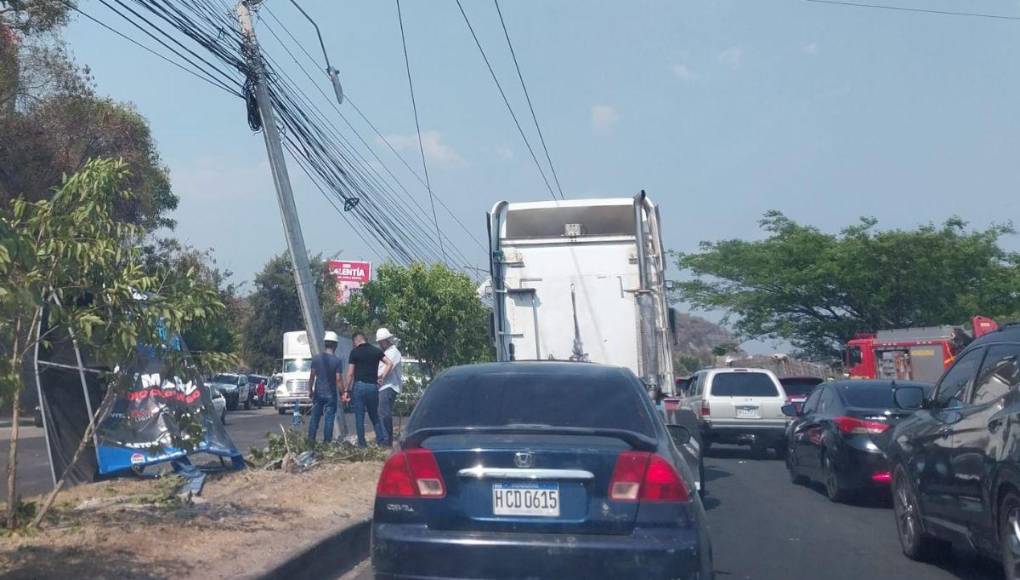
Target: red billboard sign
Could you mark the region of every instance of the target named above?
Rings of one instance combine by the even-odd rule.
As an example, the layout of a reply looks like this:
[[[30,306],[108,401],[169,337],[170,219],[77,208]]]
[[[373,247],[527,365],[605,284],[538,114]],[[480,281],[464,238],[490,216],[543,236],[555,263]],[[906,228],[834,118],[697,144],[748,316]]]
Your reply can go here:
[[[371,280],[371,263],[366,261],[336,260],[330,260],[328,265],[329,273],[335,280],[338,300],[342,304],[348,301],[353,293],[357,292],[362,286]]]

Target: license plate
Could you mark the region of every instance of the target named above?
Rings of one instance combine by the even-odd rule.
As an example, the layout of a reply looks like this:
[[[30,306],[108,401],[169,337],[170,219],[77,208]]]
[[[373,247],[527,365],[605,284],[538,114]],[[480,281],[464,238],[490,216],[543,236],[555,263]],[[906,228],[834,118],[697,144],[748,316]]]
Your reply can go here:
[[[493,514],[499,516],[526,516],[555,517],[560,515],[560,505],[559,486],[555,483],[528,483],[495,483],[492,490],[493,506]]]
[[[760,418],[759,409],[756,407],[736,407],[736,418]]]

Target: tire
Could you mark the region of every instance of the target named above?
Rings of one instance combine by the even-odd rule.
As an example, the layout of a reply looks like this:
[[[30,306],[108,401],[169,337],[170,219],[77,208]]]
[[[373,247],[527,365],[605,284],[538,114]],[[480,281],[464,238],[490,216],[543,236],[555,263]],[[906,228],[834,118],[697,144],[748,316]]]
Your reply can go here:
[[[224,409],[221,413],[220,420],[221,418],[221,422],[222,426],[227,424],[226,417],[226,410],[224,407]]]
[[[282,408],[277,408],[277,411],[279,415],[284,415],[286,414],[286,410]]]
[[[1020,495],[1012,491],[1008,491],[1000,502],[998,511],[999,517],[998,532],[1005,580],[1020,580]]]
[[[703,438],[700,444],[701,452],[701,456],[707,456],[711,449],[712,445],[712,441],[711,441],[706,434]]]
[[[244,405],[244,409],[247,410],[251,410],[252,406],[252,402],[250,397],[245,401]]]
[[[773,447],[777,459],[785,459],[787,451],[787,447],[785,441],[777,444]]]
[[[946,543],[931,536],[924,531],[915,493],[902,467],[897,467],[893,477],[892,493],[893,497],[893,507],[897,528],[897,532],[903,553],[909,558],[916,561],[927,562],[934,560],[939,552],[946,547]]]
[[[238,400],[235,398],[228,398],[227,401],[227,410],[234,411],[238,409]]]
[[[847,501],[851,496],[850,491],[840,482],[835,465],[828,452],[823,452],[822,460],[824,473],[824,480],[823,482],[828,499],[835,503],[842,503]]]
[[[796,468],[792,462],[793,456],[787,451],[785,458],[785,462],[791,482],[796,485],[806,485],[810,479],[805,476],[796,472]]]

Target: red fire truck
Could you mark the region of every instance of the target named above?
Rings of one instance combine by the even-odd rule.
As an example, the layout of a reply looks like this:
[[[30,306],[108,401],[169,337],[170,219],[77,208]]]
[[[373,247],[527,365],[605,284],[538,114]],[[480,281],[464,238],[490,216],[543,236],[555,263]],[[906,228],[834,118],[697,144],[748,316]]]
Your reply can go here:
[[[849,341],[845,353],[845,364],[851,379],[871,379],[882,378],[934,383],[953,361],[956,354],[974,339],[994,331],[999,327],[988,317],[976,316],[971,319],[971,330],[958,326],[945,326],[882,330],[874,334],[862,334]]]

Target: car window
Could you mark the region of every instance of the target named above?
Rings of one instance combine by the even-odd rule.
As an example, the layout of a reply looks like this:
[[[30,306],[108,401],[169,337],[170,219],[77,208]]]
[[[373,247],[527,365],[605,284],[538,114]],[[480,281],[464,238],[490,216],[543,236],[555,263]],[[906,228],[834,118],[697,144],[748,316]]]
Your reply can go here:
[[[838,396],[833,388],[825,388],[822,392],[819,403],[818,414],[825,414],[834,412],[839,406]]]
[[[823,382],[823,379],[817,378],[782,378],[780,381],[787,396],[805,396],[811,393],[817,385]]]
[[[893,397],[892,384],[880,386],[863,386],[845,385],[840,388],[841,393],[848,406],[869,409],[887,409],[895,407]]]
[[[235,384],[238,379],[237,375],[225,374],[220,374],[215,376],[214,376],[211,382],[215,383],[224,384]]]
[[[575,375],[515,371],[483,373],[461,372],[441,375],[432,382],[415,410],[409,430],[442,427],[496,427],[519,424],[590,428],[620,429],[655,436],[655,430],[644,399],[647,395],[622,372],[603,375],[596,381],[587,373]]]
[[[938,406],[945,407],[959,405],[963,395],[975,376],[983,354],[984,349],[978,348],[964,354],[946,373],[940,381],[934,400]]]
[[[770,376],[760,372],[725,372],[714,375],[711,385],[711,395],[721,397],[772,397],[779,396],[779,392]]]
[[[813,391],[806,401],[803,408],[803,414],[814,413],[817,409],[820,398],[825,388],[821,387]]]
[[[994,401],[1007,393],[1020,382],[1020,367],[1018,367],[1018,355],[1020,355],[1020,345],[996,345],[988,348],[988,352],[977,378],[973,391],[972,404],[984,404]]]

